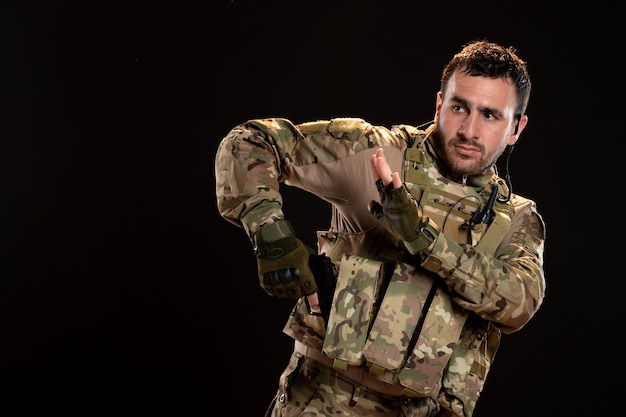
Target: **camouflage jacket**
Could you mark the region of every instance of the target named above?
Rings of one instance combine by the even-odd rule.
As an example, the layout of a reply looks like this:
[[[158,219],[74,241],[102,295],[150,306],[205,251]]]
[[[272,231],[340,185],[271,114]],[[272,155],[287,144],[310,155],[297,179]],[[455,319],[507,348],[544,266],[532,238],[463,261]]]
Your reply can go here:
[[[369,212],[367,203],[378,198],[370,157],[378,148],[383,148],[392,169],[406,174],[415,163],[405,159],[406,150],[416,138],[423,138],[427,133],[408,126],[394,126],[390,129],[372,125],[360,119],[336,119],[295,125],[286,119],[250,120],[232,129],[220,144],[215,158],[216,193],[219,212],[227,220],[244,229],[250,238],[264,224],[286,218],[279,188],[282,183],[304,189],[332,204],[333,214],[328,230],[318,232],[318,251],[333,254],[332,258],[339,266],[351,256],[380,262],[383,287],[388,291],[412,292],[416,287],[391,286],[388,282],[404,283],[403,279],[392,280],[392,276],[417,277],[437,290],[433,298],[441,303],[431,315],[459,324],[452,343],[445,338],[419,336],[417,345],[395,347],[404,353],[398,362],[369,360],[367,356],[383,355],[381,346],[363,345],[346,358],[341,343],[355,342],[351,340],[330,341],[323,323],[315,316],[308,315],[302,299],[297,303],[285,327],[285,332],[298,341],[332,356],[340,350],[350,365],[363,366],[386,382],[404,385],[409,393],[437,396],[441,405],[465,416],[471,415],[503,333],[510,333],[521,329],[540,308],[545,294],[545,282],[543,269],[544,224],[534,202],[514,194],[510,197],[507,226],[495,247],[488,251],[480,249],[475,236],[458,232],[464,213],[485,203],[496,177],[495,168],[480,176],[471,177],[462,185],[448,179],[438,170],[436,158],[428,141],[424,141],[422,154],[428,163],[419,175],[424,178],[422,184],[407,184],[442,230],[429,256],[408,259],[398,243]],[[377,308],[383,309],[386,303],[376,299],[386,292],[378,289],[363,292],[373,298],[369,318],[363,325],[372,332],[384,332],[388,324],[376,320]],[[433,367],[442,367],[441,373],[435,373],[437,381],[427,386],[417,382],[426,378],[428,363]],[[465,193],[472,194],[473,203],[459,204]],[[458,211],[456,223],[450,214]],[[447,206],[440,201],[455,201]],[[415,304],[424,306],[423,298]],[[358,287],[350,292],[366,289]],[[443,190],[435,193],[425,190]]]

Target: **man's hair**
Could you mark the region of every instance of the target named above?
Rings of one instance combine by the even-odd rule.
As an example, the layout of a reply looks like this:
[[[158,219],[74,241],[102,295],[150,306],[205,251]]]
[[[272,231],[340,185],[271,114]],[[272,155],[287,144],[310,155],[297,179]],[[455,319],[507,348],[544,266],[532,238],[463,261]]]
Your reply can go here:
[[[444,68],[441,78],[441,91],[444,92],[448,82],[453,73],[458,70],[467,75],[509,79],[514,82],[518,98],[516,117],[520,117],[526,112],[531,90],[531,83],[526,62],[519,58],[514,47],[504,47],[498,44],[484,40],[479,40],[468,43],[457,53],[453,57]]]

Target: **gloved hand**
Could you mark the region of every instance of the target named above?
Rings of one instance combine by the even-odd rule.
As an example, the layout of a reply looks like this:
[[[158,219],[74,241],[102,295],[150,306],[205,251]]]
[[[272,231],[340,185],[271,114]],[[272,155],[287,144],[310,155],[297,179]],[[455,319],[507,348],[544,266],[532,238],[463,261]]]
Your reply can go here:
[[[377,179],[376,184],[380,197],[380,202],[372,202],[370,205],[370,212],[377,218],[393,233],[403,241],[408,251],[413,255],[421,252],[431,245],[438,235],[438,229],[421,210],[413,197],[403,184],[396,189],[391,181],[387,186],[384,186],[382,179]]]
[[[305,295],[311,295],[317,291],[317,286],[309,265],[309,255],[316,253],[313,249],[306,246],[297,238],[291,224],[286,220],[280,220],[261,227],[256,233],[254,239],[258,267],[260,286],[270,295],[279,298],[297,299]]]

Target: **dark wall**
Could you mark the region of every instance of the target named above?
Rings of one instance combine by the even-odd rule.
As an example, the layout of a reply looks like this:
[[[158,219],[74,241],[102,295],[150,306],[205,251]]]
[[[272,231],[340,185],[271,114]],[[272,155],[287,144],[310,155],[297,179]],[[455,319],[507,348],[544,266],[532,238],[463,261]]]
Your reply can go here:
[[[280,116],[299,122],[338,116],[362,117],[376,124],[421,124],[432,119],[440,69],[462,44],[479,37],[515,46],[528,62],[535,87],[529,108],[530,121],[509,162],[514,191],[536,201],[549,229],[545,255],[548,295],[536,318],[518,333],[505,337],[478,407],[476,417],[540,415],[538,410],[575,415],[587,406],[555,400],[555,390],[565,387],[571,397],[579,394],[587,381],[600,381],[601,366],[579,366],[571,357],[580,353],[581,322],[566,307],[589,296],[574,280],[584,277],[586,265],[572,266],[572,244],[579,213],[563,209],[562,200],[573,197],[563,183],[573,160],[559,157],[586,138],[564,128],[580,120],[571,107],[592,90],[580,81],[575,89],[565,80],[560,65],[576,65],[578,40],[587,37],[579,10],[564,22],[561,12],[515,3],[421,3],[336,1],[326,2],[212,0],[203,2],[16,2],[0,5],[0,126],[1,255],[0,300],[0,415],[7,417],[55,412],[67,416],[204,416],[231,409],[242,415],[262,416],[291,350],[291,342],[281,331],[292,303],[268,298],[257,284],[255,259],[244,233],[218,216],[215,201],[213,159],[218,143],[231,127],[250,118]],[[329,208],[311,195],[285,187],[285,209],[302,239],[314,245],[314,231],[327,227]]]

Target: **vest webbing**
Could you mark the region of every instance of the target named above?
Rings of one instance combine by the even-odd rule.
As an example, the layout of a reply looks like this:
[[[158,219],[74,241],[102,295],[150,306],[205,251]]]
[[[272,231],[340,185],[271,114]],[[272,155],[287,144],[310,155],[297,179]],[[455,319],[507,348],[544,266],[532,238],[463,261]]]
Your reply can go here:
[[[489,186],[479,190],[473,187],[448,181],[441,181],[435,185],[433,178],[440,176],[426,154],[424,141],[432,131],[432,126],[425,131],[419,130],[414,127],[403,125],[398,127],[408,136],[409,147],[405,151],[403,173],[403,180],[412,195],[416,198],[425,214],[431,217],[445,234],[459,243],[471,243],[479,250],[493,255],[509,228],[512,216],[512,208],[510,204],[501,201],[497,198],[493,208],[495,215],[491,224],[479,224],[468,227],[472,214],[476,211],[484,207],[490,195],[495,192],[500,196],[507,196],[508,190],[505,181],[496,174],[488,181]],[[428,172],[434,174],[429,178]]]

